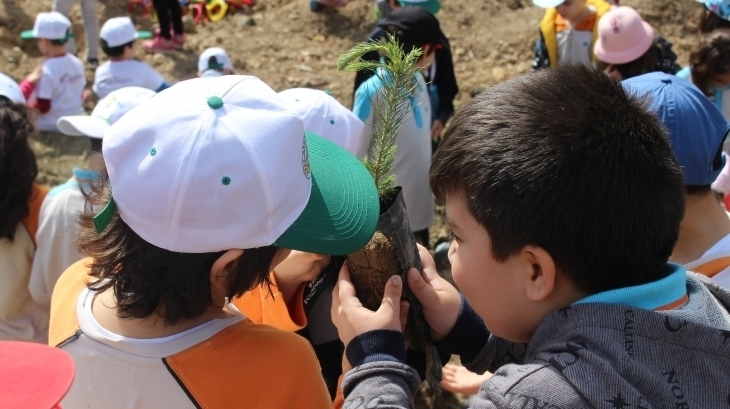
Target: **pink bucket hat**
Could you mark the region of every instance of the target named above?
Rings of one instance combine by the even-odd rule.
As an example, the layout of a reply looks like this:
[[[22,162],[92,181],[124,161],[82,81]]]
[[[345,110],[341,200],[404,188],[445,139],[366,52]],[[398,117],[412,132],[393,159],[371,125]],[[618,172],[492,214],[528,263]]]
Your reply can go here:
[[[600,19],[598,26],[599,37],[594,46],[594,53],[599,60],[611,64],[623,64],[635,60],[644,54],[650,47],[654,39],[654,29],[642,19],[636,10],[627,6],[619,6],[605,13]]]

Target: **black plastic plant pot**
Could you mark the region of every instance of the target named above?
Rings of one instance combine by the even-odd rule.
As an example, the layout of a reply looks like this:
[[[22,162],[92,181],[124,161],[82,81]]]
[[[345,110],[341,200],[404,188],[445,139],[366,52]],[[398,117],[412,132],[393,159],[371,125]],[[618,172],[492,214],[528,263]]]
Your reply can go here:
[[[411,304],[405,335],[411,342],[410,348],[423,351],[426,355],[426,379],[436,395],[440,394],[440,381],[442,377],[442,362],[437,349],[433,346],[430,336],[430,330],[423,316],[421,304],[408,288],[407,281],[407,273],[410,268],[422,269],[415,237],[411,229],[407,215],[401,187],[397,187],[390,197],[381,198],[380,216],[375,235],[365,248],[348,256],[352,281],[356,288],[358,297],[364,306],[372,310],[377,310],[382,300],[385,284],[392,275],[400,275],[404,284],[403,298]]]

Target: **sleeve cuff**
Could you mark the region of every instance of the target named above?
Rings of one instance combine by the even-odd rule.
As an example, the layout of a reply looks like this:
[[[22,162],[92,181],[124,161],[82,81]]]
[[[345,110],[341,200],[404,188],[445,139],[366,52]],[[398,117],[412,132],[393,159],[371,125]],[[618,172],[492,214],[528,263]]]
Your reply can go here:
[[[368,363],[382,361],[387,361],[404,363],[406,358],[405,340],[402,333],[398,331],[389,329],[383,329],[365,332],[353,339],[346,347],[346,356],[353,368]]]
[[[470,306],[462,294],[461,297],[461,308],[458,319],[450,332],[441,340],[434,343],[438,348],[444,351],[460,355],[462,362],[471,362],[484,347],[488,340],[490,335],[484,322]]]

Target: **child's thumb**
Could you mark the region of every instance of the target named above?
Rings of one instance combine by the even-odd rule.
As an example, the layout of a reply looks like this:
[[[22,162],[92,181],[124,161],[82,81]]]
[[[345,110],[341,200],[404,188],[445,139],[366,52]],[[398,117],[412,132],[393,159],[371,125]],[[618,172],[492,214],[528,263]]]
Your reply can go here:
[[[394,275],[388,279],[384,291],[382,303],[378,311],[385,310],[389,310],[389,314],[392,314],[395,320],[399,320],[400,304],[402,289],[403,286],[401,277]],[[400,328],[399,324],[396,328]]]

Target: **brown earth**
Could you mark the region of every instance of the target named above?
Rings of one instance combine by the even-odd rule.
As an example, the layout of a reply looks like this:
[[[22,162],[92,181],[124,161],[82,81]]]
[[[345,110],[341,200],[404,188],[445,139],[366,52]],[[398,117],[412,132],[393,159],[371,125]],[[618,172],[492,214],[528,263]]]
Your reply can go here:
[[[330,90],[343,103],[349,106],[352,94],[352,75],[336,71],[335,59],[355,43],[364,39],[374,24],[372,0],[350,0],[348,6],[338,11],[331,10],[321,13],[310,13],[307,0],[260,0],[255,8],[232,11],[221,22],[198,25],[186,20],[187,42],[183,50],[167,55],[148,55],[139,49],[138,57],[151,64],[171,82],[183,80],[196,76],[198,54],[207,47],[217,45],[225,48],[233,60],[236,71],[260,77],[277,91],[298,86]],[[457,98],[457,107],[469,101],[472,90],[486,87],[529,70],[537,25],[542,12],[527,0],[443,0],[443,7],[438,16],[444,31],[450,39],[454,53],[456,73],[461,90]],[[42,60],[33,41],[23,41],[17,36],[21,31],[32,27],[36,13],[50,9],[51,0],[0,0],[0,70],[19,81]],[[662,34],[674,43],[681,62],[686,64],[688,52],[696,37],[687,25],[698,6],[693,0],[625,0],[621,3],[633,6]],[[72,166],[83,163],[86,144],[77,139],[54,136],[41,137],[34,145],[39,154],[41,172],[40,181],[55,184],[64,181]],[[126,14],[127,0],[101,0],[99,6],[99,21]],[[78,6],[71,15],[80,51],[85,49],[85,38]],[[133,16],[141,29],[154,29],[154,24],[149,17]],[[87,73],[90,88],[94,74],[90,69]]]
[[[236,72],[258,76],[277,91],[294,87],[309,87],[328,90],[345,105],[350,105],[352,94],[352,74],[337,71],[335,65],[338,56],[366,37],[374,25],[373,0],[350,0],[347,7],[338,11],[328,10],[322,13],[310,13],[307,0],[260,0],[253,9],[238,10],[228,14],[221,22],[198,25],[186,18],[187,41],[183,50],[166,55],[147,55],[139,48],[138,57],[151,65],[173,83],[196,76],[198,54],[211,45],[224,47],[232,58]],[[471,98],[471,92],[497,83],[530,70],[532,51],[542,10],[532,6],[531,0],[442,0],[443,8],[438,17],[453,49],[456,74],[461,90],[456,101],[457,109]],[[21,40],[17,35],[23,30],[32,28],[36,13],[50,9],[52,0],[0,0],[0,71],[19,81],[42,60],[34,42]],[[654,28],[672,43],[682,65],[686,65],[689,51],[697,39],[689,24],[699,7],[694,0],[621,0],[622,4],[634,6]],[[33,142],[40,168],[39,182],[58,185],[67,179],[73,166],[83,166],[89,143],[82,138],[73,138],[55,134],[37,135]],[[101,0],[99,6],[99,22],[115,16],[126,15],[127,0]],[[447,395],[433,402],[422,390],[417,399],[418,407],[459,408],[460,399]],[[73,28],[81,56],[85,55],[85,39],[79,9],[72,11]],[[431,244],[445,236],[445,226],[440,218],[431,228]],[[140,29],[152,30],[155,24],[148,17],[132,16]],[[88,88],[93,83],[93,71],[87,70]],[[93,108],[93,100],[86,108]]]

